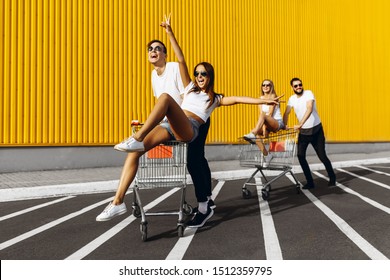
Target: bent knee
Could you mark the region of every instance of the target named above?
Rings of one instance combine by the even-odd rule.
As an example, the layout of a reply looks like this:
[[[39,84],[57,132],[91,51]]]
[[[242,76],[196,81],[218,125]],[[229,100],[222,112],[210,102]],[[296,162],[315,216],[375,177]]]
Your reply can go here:
[[[166,100],[173,100],[174,102],[174,100],[170,94],[166,93],[162,93],[158,99],[158,100],[162,100],[161,101],[168,99]]]
[[[189,143],[193,140],[192,137],[188,138],[189,137],[182,138],[176,137],[177,141],[188,143]]]

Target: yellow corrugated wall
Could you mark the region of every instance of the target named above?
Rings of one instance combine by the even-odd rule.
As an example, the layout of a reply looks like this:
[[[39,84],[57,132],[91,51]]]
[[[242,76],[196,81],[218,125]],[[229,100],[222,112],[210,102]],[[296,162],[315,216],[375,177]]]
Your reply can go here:
[[[175,0],[67,0],[0,0],[0,145],[111,145],[130,135],[130,119],[145,120],[154,103],[150,79],[151,66],[147,60],[146,43],[157,37],[168,43],[168,59],[175,60],[164,31],[159,25],[165,13],[172,12],[172,25],[185,54],[190,70],[199,61],[209,61],[214,65],[216,72],[216,90],[227,95],[259,96],[261,81],[265,78],[273,79],[278,94],[285,94],[285,102],[292,93],[288,82],[295,76],[302,78],[305,88],[314,91],[328,142],[390,141],[390,129],[388,109],[390,102],[390,28],[390,1],[384,0],[240,0]],[[241,135],[248,132],[256,124],[258,106],[238,105],[216,109],[207,143],[235,143]],[[290,125],[296,121],[291,114]]]

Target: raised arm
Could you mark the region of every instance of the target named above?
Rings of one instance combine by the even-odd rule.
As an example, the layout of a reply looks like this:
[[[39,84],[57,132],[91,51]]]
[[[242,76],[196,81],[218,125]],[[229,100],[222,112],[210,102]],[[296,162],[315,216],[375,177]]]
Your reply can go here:
[[[173,49],[176,56],[178,60],[181,78],[184,86],[185,87],[191,82],[191,78],[189,74],[188,68],[182,50],[175,37],[172,29],[170,23],[170,14],[168,17],[164,16],[164,21],[159,25],[165,28],[166,32],[168,35]]]
[[[284,96],[284,95],[271,99],[265,99],[255,98],[244,96],[237,96],[223,97],[221,100],[221,106],[228,106],[238,104],[265,104],[276,105],[279,103],[279,99]]]

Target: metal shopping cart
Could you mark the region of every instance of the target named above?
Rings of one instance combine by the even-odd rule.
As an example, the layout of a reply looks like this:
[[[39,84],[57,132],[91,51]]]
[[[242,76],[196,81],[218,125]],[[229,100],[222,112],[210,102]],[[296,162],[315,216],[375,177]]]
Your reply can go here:
[[[300,193],[300,184],[296,178],[292,171],[294,160],[296,154],[297,132],[289,130],[282,130],[276,133],[271,133],[267,138],[258,138],[250,144],[242,146],[239,158],[241,166],[248,167],[253,167],[257,169],[244,184],[242,188],[242,192],[243,198],[247,198],[251,197],[251,193],[247,188],[248,185],[258,186],[257,182],[251,183],[251,182],[259,171],[266,182],[262,184],[262,197],[264,200],[268,200],[271,188],[271,184],[283,176],[289,173],[293,178],[295,180],[297,193]],[[260,150],[258,145],[262,143],[272,155],[272,160],[268,163],[265,162],[265,158]],[[264,170],[274,171],[278,174],[269,181],[265,175]]]
[[[140,227],[141,237],[143,241],[147,241],[147,227],[148,223],[146,217],[147,216],[179,215],[177,224],[178,236],[182,238],[184,231],[184,218],[192,213],[192,208],[185,200],[187,178],[186,177],[187,151],[187,143],[176,141],[169,141],[152,149],[147,152],[140,158],[134,186],[133,215],[141,220]],[[178,211],[164,212],[145,212],[141,201],[140,192],[141,189],[152,189],[155,188],[181,188],[180,202]],[[142,124],[133,120],[132,124],[133,134],[137,131]]]

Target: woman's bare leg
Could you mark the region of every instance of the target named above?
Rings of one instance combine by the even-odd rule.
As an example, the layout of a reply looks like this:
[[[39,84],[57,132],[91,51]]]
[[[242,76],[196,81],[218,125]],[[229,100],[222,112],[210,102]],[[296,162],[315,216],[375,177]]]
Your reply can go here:
[[[128,153],[124,164],[122,170],[120,178],[118,187],[114,198],[112,203],[115,205],[119,205],[119,204],[123,203],[124,198],[127,191],[130,185],[133,181],[135,177],[138,167],[139,159],[143,152],[136,152],[132,153]]]
[[[264,120],[264,124],[266,127],[268,131],[275,132],[279,130],[279,125],[278,121],[273,118],[274,117],[269,116],[265,116]]]
[[[266,149],[262,139],[258,139],[256,142],[256,144],[263,154],[265,156],[269,155],[268,154],[268,153],[267,149]]]
[[[134,136],[135,139],[143,142],[146,151],[170,139],[170,135],[166,129],[158,125],[161,120],[165,117],[166,115],[177,140],[190,141],[193,136],[193,130],[190,122],[180,107],[169,94],[162,94],[159,98],[155,106],[142,127]],[[114,205],[118,205],[122,203],[125,195],[130,185],[134,179],[138,169],[139,159],[143,154],[145,152],[134,152],[128,154],[123,167],[117,191],[113,203]]]
[[[176,102],[170,95],[166,94],[162,94],[159,98],[153,109],[142,127],[133,137],[138,141],[143,141],[148,134],[154,128],[161,122],[166,115],[177,140],[186,141],[190,141],[193,136],[193,132],[192,127],[187,117],[184,112]]]
[[[264,122],[262,126],[259,130],[263,130],[263,134],[266,138],[268,135],[268,131],[274,132],[278,131],[279,127],[279,123],[273,117],[264,115]],[[262,152],[264,156],[268,156],[268,152],[265,147],[264,144],[261,139],[258,141],[256,141],[256,143],[259,148]]]
[[[263,124],[264,126],[265,118],[266,116],[264,112],[261,112],[256,125],[254,129],[253,127],[252,133],[254,133],[256,135],[260,134],[260,132],[262,128]]]
[[[123,167],[116,194],[113,200],[113,204],[116,205],[123,203],[124,198],[127,191],[130,185],[134,179],[138,169],[139,159],[145,152],[132,152],[134,153],[128,153]],[[169,140],[170,136],[167,130],[160,126],[156,126],[147,136],[144,140],[145,151],[147,151],[160,144]]]

